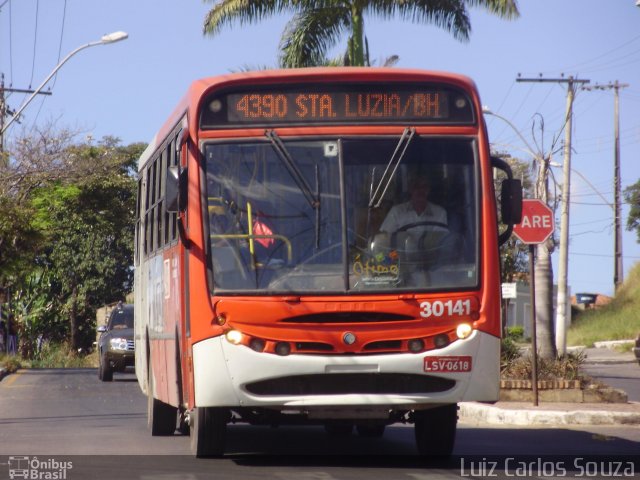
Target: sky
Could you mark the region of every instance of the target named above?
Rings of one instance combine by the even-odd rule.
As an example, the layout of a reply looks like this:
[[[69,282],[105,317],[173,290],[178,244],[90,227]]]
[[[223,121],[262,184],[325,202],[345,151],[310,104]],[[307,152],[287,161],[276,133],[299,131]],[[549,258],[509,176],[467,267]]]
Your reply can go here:
[[[53,95],[38,95],[24,110],[20,124],[14,123],[6,134],[5,142],[39,125],[54,121],[58,127],[75,128],[95,141],[107,135],[119,138],[123,144],[150,141],[193,80],[253,67],[276,66],[279,38],[290,15],[283,15],[244,27],[233,25],[214,38],[202,36],[202,21],[211,4],[196,0],[0,0],[0,73],[4,74],[5,87],[35,90],[68,53],[111,32],[124,31],[130,35],[126,41],[88,48],[71,57],[45,89]],[[500,118],[487,116],[490,139],[496,150],[508,152],[526,162],[531,162],[530,146],[545,152],[554,151],[552,161],[561,164],[567,83],[545,82],[517,82],[516,78],[576,78],[590,81],[589,85],[629,84],[620,90],[621,188],[640,181],[640,9],[634,0],[519,0],[520,19],[505,21],[477,8],[470,9],[472,31],[469,43],[460,42],[436,26],[365,17],[365,27],[372,59],[379,64],[386,56],[399,55],[397,67],[456,72],[472,77],[478,86],[483,104],[512,123],[521,135]],[[613,255],[614,95],[611,89],[578,92],[574,103],[568,281],[571,291],[613,294]],[[629,206],[622,204],[624,274],[640,259],[640,249],[635,232],[625,230]],[[28,95],[7,93],[7,104],[15,111]],[[556,184],[563,184],[562,168],[553,168]],[[553,255],[554,278],[558,272],[558,250]],[[544,120],[544,134],[532,125]],[[556,237],[559,233],[559,209],[556,218]]]

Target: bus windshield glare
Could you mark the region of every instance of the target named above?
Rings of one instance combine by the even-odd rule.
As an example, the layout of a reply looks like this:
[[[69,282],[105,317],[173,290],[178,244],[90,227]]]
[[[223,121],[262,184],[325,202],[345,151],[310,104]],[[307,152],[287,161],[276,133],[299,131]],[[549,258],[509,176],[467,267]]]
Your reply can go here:
[[[407,131],[402,137],[332,138],[293,140],[272,135],[268,138],[241,142],[207,143],[204,148],[206,163],[209,251],[209,261],[215,293],[257,293],[261,294],[389,292],[464,289],[478,286],[478,261],[477,148],[474,140],[464,137],[421,137]]]

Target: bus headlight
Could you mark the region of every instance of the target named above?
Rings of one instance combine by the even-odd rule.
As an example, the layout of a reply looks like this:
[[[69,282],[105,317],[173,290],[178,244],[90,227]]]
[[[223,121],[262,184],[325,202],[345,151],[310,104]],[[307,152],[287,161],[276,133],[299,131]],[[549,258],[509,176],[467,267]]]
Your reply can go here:
[[[228,342],[234,345],[239,345],[242,341],[243,337],[242,333],[236,330],[228,330],[225,334],[225,336]]]
[[[471,325],[466,323],[462,323],[457,326],[456,331],[457,337],[460,339],[465,339],[469,337],[472,333],[473,329]]]

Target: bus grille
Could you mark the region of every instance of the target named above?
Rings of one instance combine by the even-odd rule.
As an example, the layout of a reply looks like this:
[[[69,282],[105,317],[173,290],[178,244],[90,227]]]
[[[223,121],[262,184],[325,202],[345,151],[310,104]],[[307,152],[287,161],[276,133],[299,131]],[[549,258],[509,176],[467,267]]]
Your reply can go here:
[[[423,375],[401,374],[361,374],[357,374],[320,374],[291,376],[271,379],[247,384],[245,388],[249,393],[266,396],[288,395],[292,396],[309,395],[373,394],[419,394],[441,392],[454,388],[455,380]]]
[[[363,349],[366,351],[379,351],[383,350],[396,352],[402,350],[402,341],[398,340],[388,340],[382,341],[371,342],[365,345]]]
[[[292,317],[282,320],[283,323],[327,324],[332,323],[340,324],[355,323],[375,323],[388,322],[411,321],[415,321],[415,318],[407,315],[383,312],[361,312],[329,312],[309,314]]]

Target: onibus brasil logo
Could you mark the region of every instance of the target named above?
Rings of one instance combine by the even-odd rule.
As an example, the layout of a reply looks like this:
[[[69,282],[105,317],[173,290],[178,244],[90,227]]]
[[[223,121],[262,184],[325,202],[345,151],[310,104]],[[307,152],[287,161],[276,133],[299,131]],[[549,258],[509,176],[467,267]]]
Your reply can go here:
[[[9,456],[8,460],[9,478],[12,480],[16,479],[39,480],[67,480],[67,471],[73,468],[72,461],[60,461],[52,458],[40,459],[35,456],[31,457],[27,456]]]

